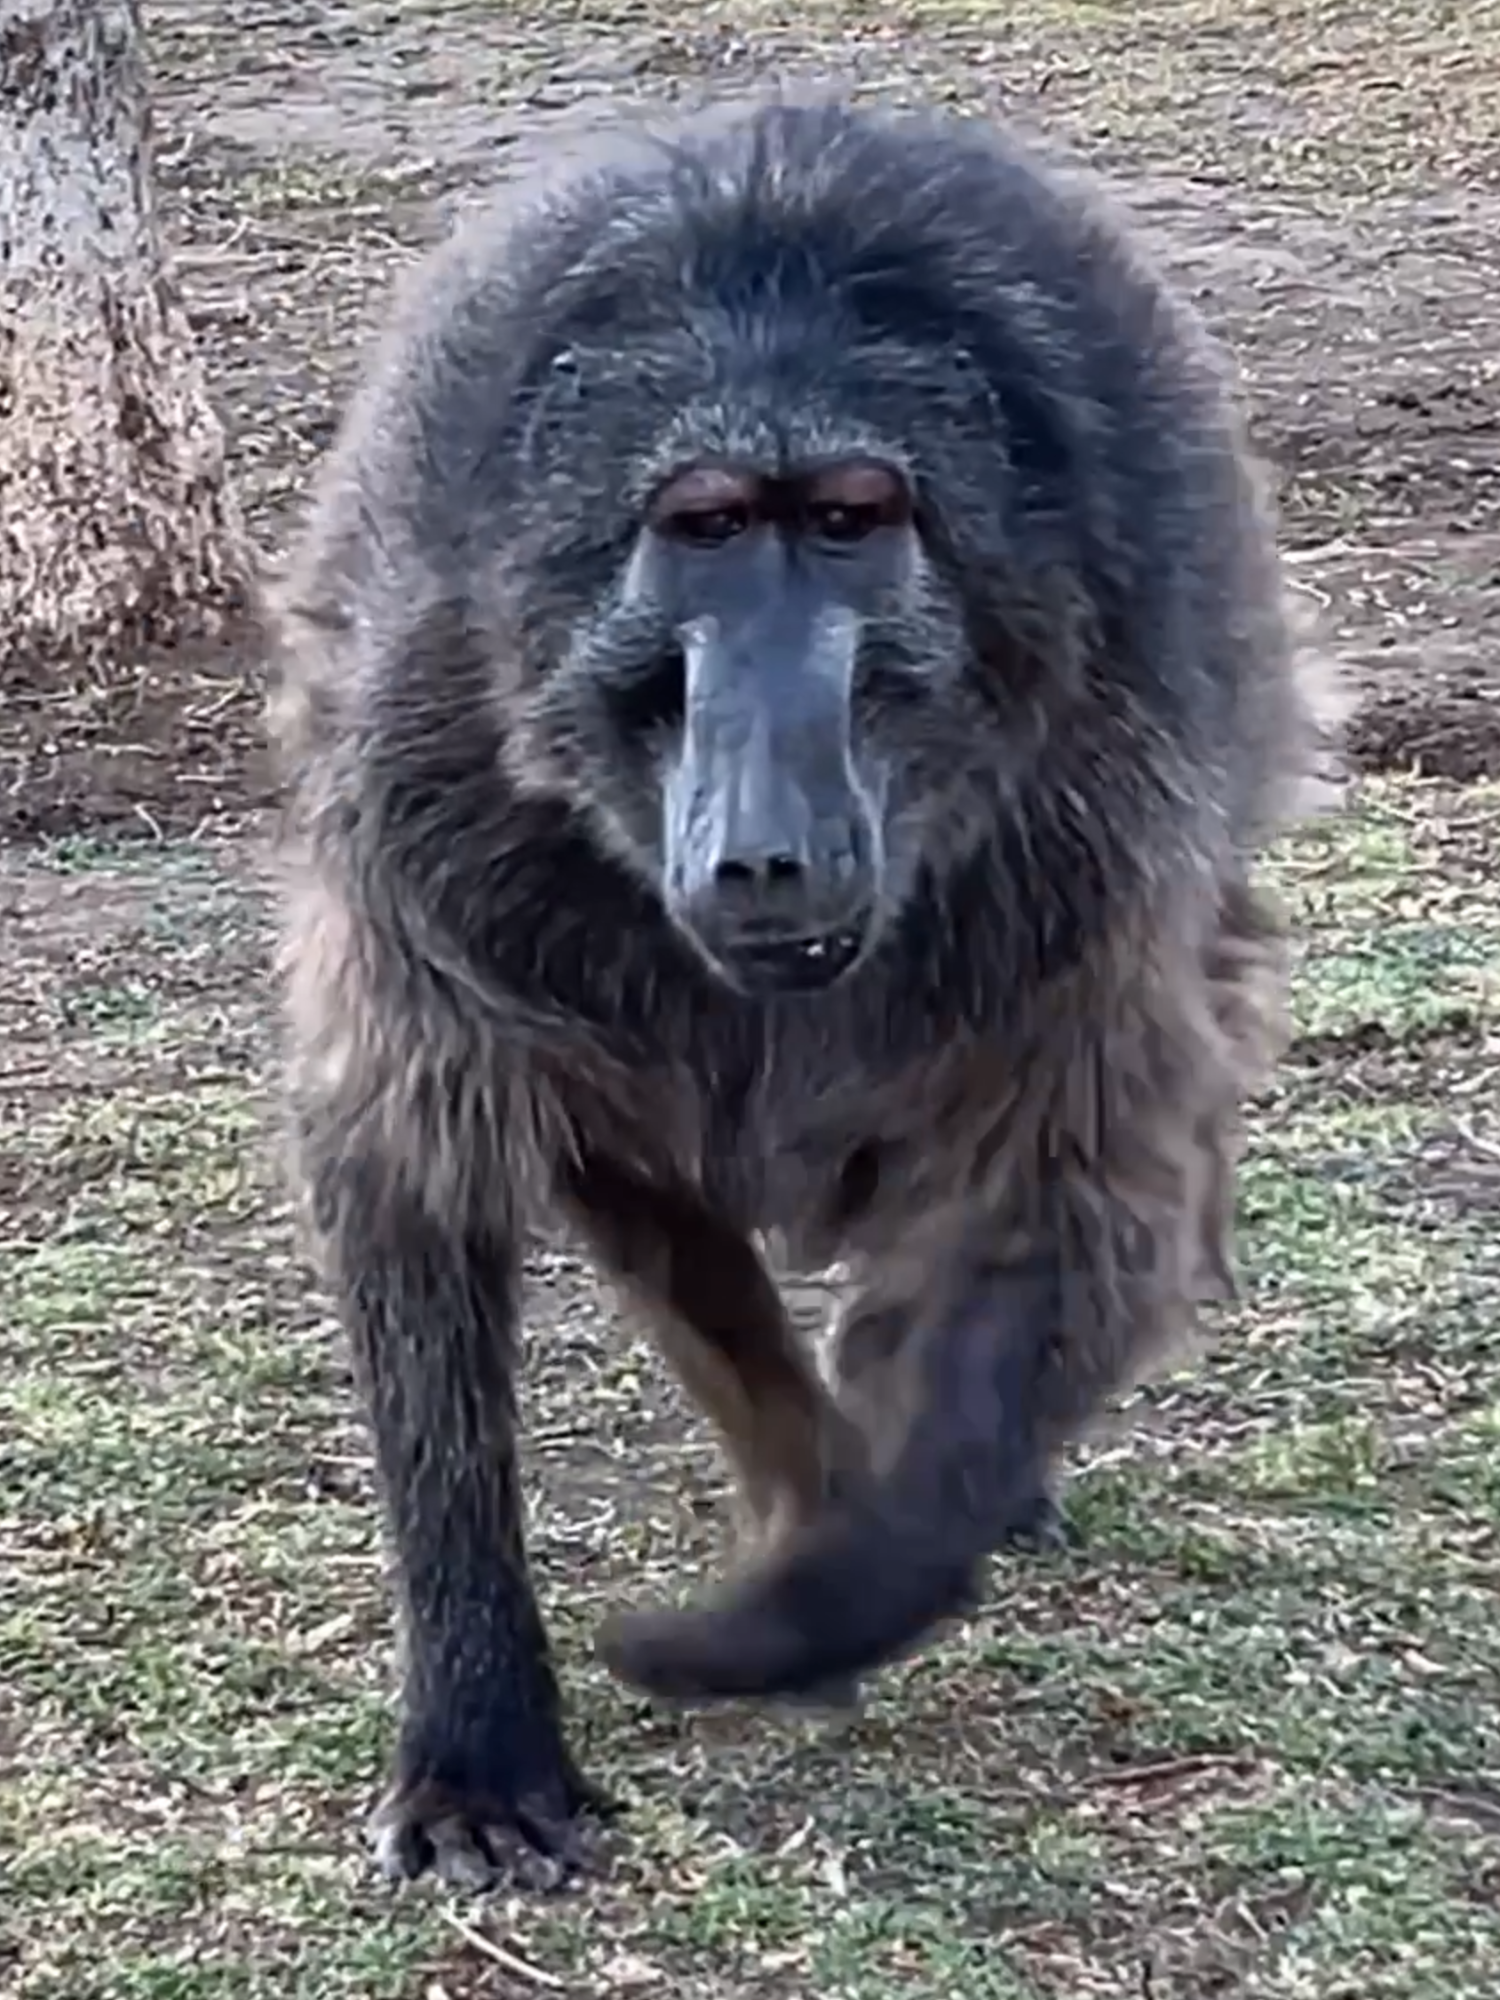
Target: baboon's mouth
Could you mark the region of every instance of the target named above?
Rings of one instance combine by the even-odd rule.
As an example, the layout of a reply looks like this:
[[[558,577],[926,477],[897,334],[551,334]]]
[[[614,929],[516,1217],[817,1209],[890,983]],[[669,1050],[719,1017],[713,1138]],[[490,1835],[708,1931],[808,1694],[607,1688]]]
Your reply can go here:
[[[742,936],[723,951],[722,961],[734,982],[757,992],[812,992],[828,988],[850,970],[862,952],[867,933],[864,924],[852,924],[833,930],[798,936]]]

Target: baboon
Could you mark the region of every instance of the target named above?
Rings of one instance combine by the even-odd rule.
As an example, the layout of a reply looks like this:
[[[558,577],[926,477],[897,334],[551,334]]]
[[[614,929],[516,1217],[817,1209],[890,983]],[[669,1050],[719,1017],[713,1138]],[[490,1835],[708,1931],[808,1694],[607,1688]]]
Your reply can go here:
[[[716,1424],[761,1537],[757,1555],[706,1604],[620,1619],[602,1641],[618,1673],[664,1695],[801,1694],[889,1661],[966,1603],[1000,1542],[1057,1528],[1056,1459],[1109,1396],[1156,1362],[1225,1273],[1239,1101],[1276,1050],[1282,977],[1280,926],[1249,883],[1255,851],[1300,803],[1323,738],[1310,666],[1281,592],[1272,520],[1215,347],[1088,186],[1005,129],[935,113],[875,111],[823,96],[720,105],[660,125],[623,121],[501,196],[422,263],[351,401],[278,592],[274,726],[288,783],[282,964],[293,1155],[312,1237],[352,1340],[396,1557],[405,1687],[394,1773],[372,1825],[384,1867],[472,1881],[511,1865],[571,1866],[598,1794],[572,1757],[523,1541],[515,1404],[520,1243],[531,1216],[564,1217],[641,1307],[685,1386]],[[830,1386],[787,1321],[767,1254],[850,1273]]]

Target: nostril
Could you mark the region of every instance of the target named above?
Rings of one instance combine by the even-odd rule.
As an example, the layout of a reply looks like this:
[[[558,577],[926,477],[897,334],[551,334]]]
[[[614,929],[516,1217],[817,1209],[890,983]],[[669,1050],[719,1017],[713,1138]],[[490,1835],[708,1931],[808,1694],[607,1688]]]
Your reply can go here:
[[[752,885],[756,879],[756,869],[748,862],[736,859],[725,859],[717,863],[714,873],[716,881],[722,885],[739,887]]]
[[[722,886],[739,888],[750,887],[762,882],[772,886],[785,886],[799,882],[804,873],[803,863],[794,855],[782,852],[751,860],[731,857],[720,860],[715,867],[715,879]]]

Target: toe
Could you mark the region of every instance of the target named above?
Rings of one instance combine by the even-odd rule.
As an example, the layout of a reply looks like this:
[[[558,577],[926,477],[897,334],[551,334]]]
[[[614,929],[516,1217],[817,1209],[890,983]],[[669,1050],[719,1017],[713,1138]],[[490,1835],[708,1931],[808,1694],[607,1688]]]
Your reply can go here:
[[[430,1829],[431,1843],[435,1853],[434,1872],[445,1885],[465,1893],[477,1893],[489,1888],[507,1871],[506,1836],[498,1829],[480,1829],[463,1816],[454,1814]]]

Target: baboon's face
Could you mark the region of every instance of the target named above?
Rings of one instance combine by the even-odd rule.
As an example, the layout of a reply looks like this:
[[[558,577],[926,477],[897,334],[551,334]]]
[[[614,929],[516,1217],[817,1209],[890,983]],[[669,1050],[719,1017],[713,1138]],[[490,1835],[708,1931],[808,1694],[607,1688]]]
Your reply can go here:
[[[680,467],[653,492],[609,608],[589,624],[543,695],[578,789],[659,887],[669,911],[724,979],[749,993],[817,989],[837,982],[867,954],[914,879],[923,836],[922,795],[932,790],[931,749],[908,725],[943,658],[954,673],[962,644],[960,620],[945,613],[924,555],[912,490],[902,469],[863,453],[778,469],[708,458]]]

